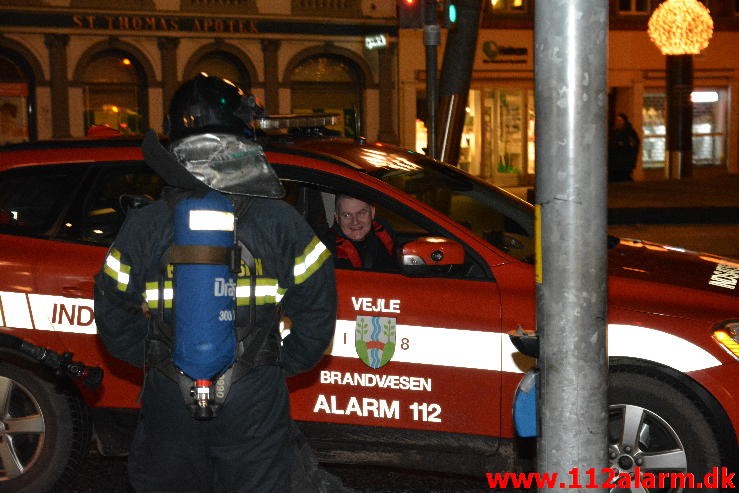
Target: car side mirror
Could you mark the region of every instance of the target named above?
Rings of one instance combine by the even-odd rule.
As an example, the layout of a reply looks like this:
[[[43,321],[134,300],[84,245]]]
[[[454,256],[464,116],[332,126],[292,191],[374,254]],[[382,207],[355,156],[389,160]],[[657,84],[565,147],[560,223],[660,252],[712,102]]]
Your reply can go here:
[[[410,275],[430,275],[450,272],[453,267],[463,265],[465,260],[465,253],[461,244],[443,237],[424,237],[404,243],[400,254],[403,272]]]

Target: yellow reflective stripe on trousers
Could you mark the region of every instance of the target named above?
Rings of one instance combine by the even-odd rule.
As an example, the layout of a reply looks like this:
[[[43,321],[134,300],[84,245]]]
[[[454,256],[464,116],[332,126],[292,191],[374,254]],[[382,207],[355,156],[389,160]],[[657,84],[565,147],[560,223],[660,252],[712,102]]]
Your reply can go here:
[[[295,258],[294,275],[295,283],[300,284],[310,277],[330,256],[330,252],[322,242],[315,236],[312,241],[306,246],[302,256]]]
[[[121,262],[121,252],[114,248],[112,248],[105,260],[103,272],[113,279],[117,284],[117,289],[125,292],[130,281],[130,275],[131,267]]]

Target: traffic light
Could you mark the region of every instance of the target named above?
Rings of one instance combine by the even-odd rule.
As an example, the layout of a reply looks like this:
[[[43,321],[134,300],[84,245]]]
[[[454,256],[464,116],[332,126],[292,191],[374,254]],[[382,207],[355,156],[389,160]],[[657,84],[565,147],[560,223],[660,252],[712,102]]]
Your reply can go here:
[[[443,8],[441,22],[441,26],[445,28],[451,28],[456,25],[457,17],[457,10],[455,2],[457,0],[443,0]]]
[[[423,12],[424,0],[398,0],[398,16],[399,28],[422,28],[424,24],[424,17]]]

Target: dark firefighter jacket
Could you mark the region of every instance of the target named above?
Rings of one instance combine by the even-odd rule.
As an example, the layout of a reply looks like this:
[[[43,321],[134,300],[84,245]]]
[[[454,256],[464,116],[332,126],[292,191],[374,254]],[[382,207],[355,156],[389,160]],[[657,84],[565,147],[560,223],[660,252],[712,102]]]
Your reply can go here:
[[[308,370],[320,360],[333,335],[337,303],[334,273],[329,251],[318,239],[302,217],[287,203],[274,199],[252,198],[246,213],[237,218],[237,236],[254,255],[256,269],[256,327],[273,329],[274,333],[262,343],[262,351],[269,351],[271,346],[280,345],[275,324],[277,310],[290,319],[292,330],[281,342],[280,361],[289,376]],[[173,240],[172,205],[163,199],[138,209],[131,209],[96,278],[95,297],[95,312],[98,332],[107,349],[115,357],[141,367],[145,361],[145,345],[149,319],[157,316],[160,294],[164,299],[164,320],[172,324],[172,290],[171,267],[162,269],[162,256]],[[251,286],[243,261],[237,281],[237,325],[248,325]],[[164,278],[164,290],[157,288],[163,271],[167,273]]]

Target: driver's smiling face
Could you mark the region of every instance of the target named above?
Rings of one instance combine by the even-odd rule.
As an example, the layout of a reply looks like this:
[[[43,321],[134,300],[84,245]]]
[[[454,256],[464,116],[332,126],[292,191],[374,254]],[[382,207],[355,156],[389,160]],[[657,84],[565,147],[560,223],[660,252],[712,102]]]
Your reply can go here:
[[[368,235],[372,227],[372,221],[374,217],[375,208],[366,202],[350,197],[341,197],[337,202],[336,220],[343,234],[353,241],[361,241]]]

